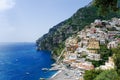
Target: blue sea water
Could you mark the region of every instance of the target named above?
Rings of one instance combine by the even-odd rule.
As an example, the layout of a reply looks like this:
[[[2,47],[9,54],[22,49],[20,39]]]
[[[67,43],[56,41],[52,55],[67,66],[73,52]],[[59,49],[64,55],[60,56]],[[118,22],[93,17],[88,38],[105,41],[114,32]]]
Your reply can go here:
[[[48,51],[37,51],[36,49],[36,45],[33,43],[13,43],[9,44],[4,44],[0,45],[0,80],[39,80],[40,77],[48,78],[52,76],[56,71],[42,71],[42,68],[50,68],[52,63],[54,63],[54,62],[51,58],[51,53]]]

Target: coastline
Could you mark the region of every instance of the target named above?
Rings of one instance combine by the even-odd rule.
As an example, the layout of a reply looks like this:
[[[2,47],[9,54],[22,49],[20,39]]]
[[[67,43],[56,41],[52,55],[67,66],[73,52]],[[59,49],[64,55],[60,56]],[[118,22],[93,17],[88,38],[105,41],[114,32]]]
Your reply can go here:
[[[77,79],[78,80],[80,78],[76,78],[74,75],[74,72],[70,70],[66,69],[67,70],[59,70],[56,74],[52,76],[49,80],[73,80]],[[68,75],[68,73],[69,73],[69,74]]]
[[[56,77],[60,72],[61,74],[62,70],[58,70],[55,74],[50,77],[50,80],[53,80],[55,76]]]

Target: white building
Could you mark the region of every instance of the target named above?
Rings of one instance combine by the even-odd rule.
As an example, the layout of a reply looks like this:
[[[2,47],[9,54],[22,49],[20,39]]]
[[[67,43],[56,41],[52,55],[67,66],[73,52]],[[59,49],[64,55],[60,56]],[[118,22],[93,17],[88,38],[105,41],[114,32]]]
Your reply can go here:
[[[63,61],[63,62],[67,63],[71,63],[73,60],[73,62],[77,60],[77,54],[68,52],[64,55],[65,57]]]
[[[120,19],[116,18],[112,18],[112,23],[116,25],[120,25]]]
[[[91,62],[86,62],[82,63],[72,63],[71,66],[72,67],[81,69],[85,70],[89,70],[94,69],[94,67]]]
[[[101,25],[102,23],[102,21],[98,19],[97,19],[93,22],[97,25]]]
[[[86,56],[87,59],[99,61],[100,59],[100,54],[90,54],[92,53],[88,54],[87,58]]]
[[[77,54],[72,53],[72,54],[69,55],[69,60],[76,60],[77,58]]]
[[[105,44],[105,39],[104,38],[99,40],[100,42],[100,44]]]
[[[116,41],[112,41],[110,42],[109,42],[107,46],[109,50],[111,48],[116,48],[118,45]]]

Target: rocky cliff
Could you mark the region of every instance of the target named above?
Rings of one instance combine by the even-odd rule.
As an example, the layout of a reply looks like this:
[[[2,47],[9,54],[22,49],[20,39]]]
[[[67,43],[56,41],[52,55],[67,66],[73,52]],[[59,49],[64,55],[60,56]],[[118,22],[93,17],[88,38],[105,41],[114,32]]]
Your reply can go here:
[[[49,30],[50,31],[41,37],[36,41],[38,50],[48,50],[53,51],[51,52],[55,55],[53,56],[58,56],[63,49],[64,47],[64,43],[67,38],[75,34],[82,29],[87,25],[94,21],[96,19],[106,19],[104,20],[110,19],[114,17],[120,17],[120,12],[114,13],[116,12],[112,12],[105,16],[99,16],[97,12],[98,12],[98,9],[95,7],[89,4],[89,6],[84,6],[86,7],[81,8],[68,19],[58,24]]]

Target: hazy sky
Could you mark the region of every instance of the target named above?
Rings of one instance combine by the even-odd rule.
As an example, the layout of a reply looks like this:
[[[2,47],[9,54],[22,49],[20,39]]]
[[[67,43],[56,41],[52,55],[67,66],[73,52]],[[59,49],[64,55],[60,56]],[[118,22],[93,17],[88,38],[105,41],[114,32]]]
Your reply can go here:
[[[44,34],[48,32],[51,27],[70,17],[80,8],[88,4],[88,3],[93,0],[0,0],[0,42],[33,42]]]

